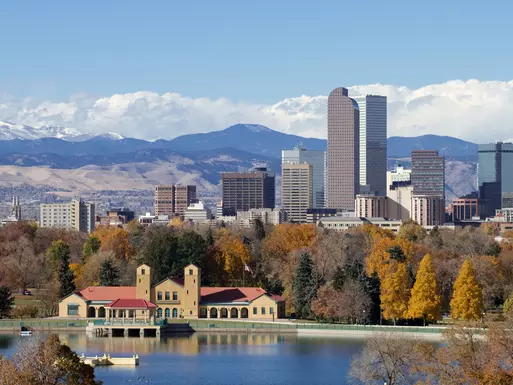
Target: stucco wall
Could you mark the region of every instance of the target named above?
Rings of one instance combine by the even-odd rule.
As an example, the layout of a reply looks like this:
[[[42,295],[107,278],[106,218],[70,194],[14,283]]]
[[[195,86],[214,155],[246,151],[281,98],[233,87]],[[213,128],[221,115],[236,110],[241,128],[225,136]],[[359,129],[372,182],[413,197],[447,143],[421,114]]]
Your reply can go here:
[[[87,317],[87,304],[82,298],[75,294],[74,294],[62,300],[59,304],[59,318],[76,318],[78,317],[82,318]],[[78,304],[78,315],[68,315],[68,304]]]

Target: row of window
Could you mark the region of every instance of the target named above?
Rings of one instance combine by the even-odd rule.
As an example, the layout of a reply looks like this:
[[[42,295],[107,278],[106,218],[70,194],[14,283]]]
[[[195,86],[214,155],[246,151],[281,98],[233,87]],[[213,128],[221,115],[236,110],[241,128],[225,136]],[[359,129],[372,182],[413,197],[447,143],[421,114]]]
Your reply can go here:
[[[166,291],[164,294],[165,301],[170,301],[171,299],[171,293],[170,291]],[[157,301],[162,301],[163,299],[163,292],[159,291],[157,293]],[[178,292],[174,291],[172,293],[172,299],[173,301],[177,301],[178,299]]]

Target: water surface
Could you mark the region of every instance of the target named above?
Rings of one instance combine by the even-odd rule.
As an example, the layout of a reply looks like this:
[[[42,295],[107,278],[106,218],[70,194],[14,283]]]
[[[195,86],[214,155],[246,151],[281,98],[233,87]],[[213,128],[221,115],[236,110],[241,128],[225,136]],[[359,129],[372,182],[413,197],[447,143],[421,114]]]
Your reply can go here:
[[[363,346],[363,340],[334,337],[306,337],[289,334],[205,333],[196,333],[185,336],[154,338],[96,337],[88,336],[84,333],[58,333],[61,340],[79,354],[84,353],[88,356],[101,355],[108,353],[114,356],[131,356],[134,352],[140,355],[140,365],[134,368],[114,366],[96,368],[97,378],[103,380],[106,385],[131,384],[178,385],[290,385],[341,385],[347,383],[346,378],[352,356],[360,352]],[[12,335],[0,335],[0,354],[11,355],[22,338]]]

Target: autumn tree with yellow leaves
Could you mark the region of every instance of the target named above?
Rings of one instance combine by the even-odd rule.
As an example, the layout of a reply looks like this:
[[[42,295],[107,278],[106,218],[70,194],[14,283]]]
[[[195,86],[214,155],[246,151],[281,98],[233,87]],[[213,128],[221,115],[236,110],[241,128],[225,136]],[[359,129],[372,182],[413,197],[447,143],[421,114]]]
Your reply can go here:
[[[105,252],[110,252],[112,256],[119,260],[130,260],[135,254],[135,250],[130,240],[130,234],[122,228],[101,226],[94,231],[93,235],[99,239],[100,243],[100,251]]]
[[[408,313],[408,305],[410,297],[410,286],[408,269],[405,263],[399,263],[394,261],[389,264],[395,266],[390,268],[385,276],[381,280],[381,295],[380,295],[382,314],[384,318],[393,320],[395,326],[397,319],[406,318]]]
[[[467,321],[480,319],[484,310],[482,289],[477,281],[474,268],[471,262],[467,259],[463,263],[456,280],[454,286],[452,299],[450,303],[451,307],[451,315],[453,319],[463,319]]]
[[[408,316],[413,319],[422,318],[425,326],[426,321],[435,321],[439,319],[440,315],[440,309],[441,299],[438,291],[436,277],[432,262],[432,258],[430,254],[426,254],[423,258],[418,269],[415,283],[411,291],[411,296],[408,309]]]
[[[244,241],[242,236],[224,229],[221,233],[218,243],[218,253],[216,257],[220,265],[224,268],[229,280],[234,281],[242,280],[242,276],[245,263],[249,265],[251,261],[251,252],[249,246]]]

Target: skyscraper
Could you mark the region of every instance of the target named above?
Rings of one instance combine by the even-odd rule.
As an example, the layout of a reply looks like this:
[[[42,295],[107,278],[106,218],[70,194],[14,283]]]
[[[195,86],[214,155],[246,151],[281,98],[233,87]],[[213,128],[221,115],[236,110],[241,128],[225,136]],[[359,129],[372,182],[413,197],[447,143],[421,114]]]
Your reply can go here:
[[[369,186],[370,191],[379,196],[384,196],[386,193],[387,150],[387,99],[385,96],[368,95],[364,96],[352,97],[358,103],[359,109],[359,184],[362,186]]]
[[[269,208],[273,209],[275,206],[275,173],[267,169],[267,167],[259,166],[252,169],[246,172],[232,172],[222,173],[222,207],[223,215],[229,215],[234,216],[239,211],[247,211],[253,208]]]
[[[192,203],[196,203],[196,186],[192,185],[157,185],[155,188],[155,200],[154,204],[155,208],[155,215],[167,215],[171,216],[176,215],[183,215],[186,208]]]
[[[282,208],[287,214],[288,220],[297,223],[307,223],[307,210],[312,207],[312,197],[313,165],[306,163],[289,163],[282,163]]]
[[[359,138],[359,108],[356,101],[348,97],[348,91],[345,87],[333,89],[328,98],[327,136],[328,140],[327,165],[327,207],[350,211],[354,211],[355,197],[359,190],[360,175],[359,170],[359,149],[360,145]]]
[[[443,156],[439,156],[437,151],[431,150],[413,150],[411,158],[412,162],[411,181],[413,188],[413,195],[419,195],[445,197],[445,161]]]
[[[307,150],[300,144],[291,150],[282,150],[282,164],[289,163],[306,163],[312,165],[312,208],[323,208],[325,201],[324,193],[326,160],[326,155],[325,151],[317,150]]]
[[[497,209],[513,207],[513,180],[512,176],[513,156],[513,143],[505,143],[500,142],[492,144],[483,144],[478,146],[478,171],[479,207],[479,212],[482,217],[487,217],[494,216]]]

